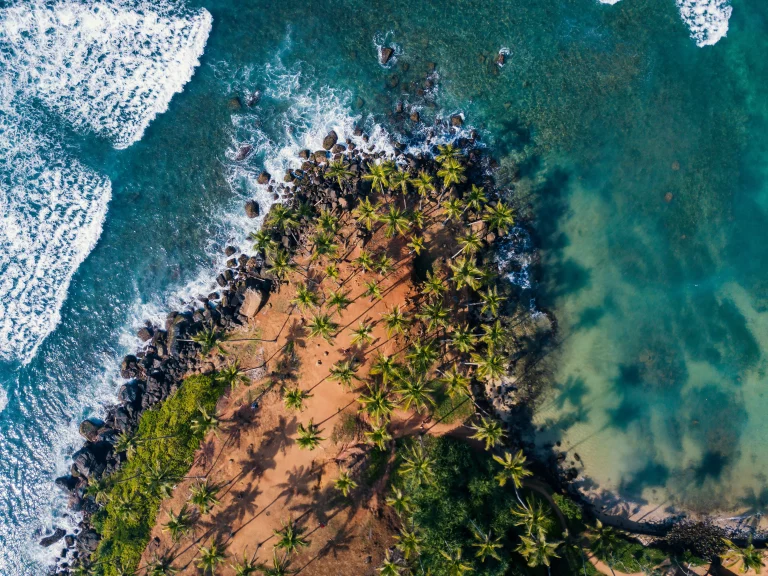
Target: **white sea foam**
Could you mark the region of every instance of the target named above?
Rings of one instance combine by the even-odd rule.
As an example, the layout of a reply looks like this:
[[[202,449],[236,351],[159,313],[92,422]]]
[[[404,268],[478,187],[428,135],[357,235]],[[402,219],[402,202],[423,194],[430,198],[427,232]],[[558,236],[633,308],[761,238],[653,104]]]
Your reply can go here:
[[[691,37],[695,40],[697,45],[701,47],[715,44],[727,34],[729,21],[732,11],[729,0],[676,0],[682,20],[689,28]]]
[[[0,11],[0,46],[4,46],[2,64],[24,98],[38,98],[50,108],[65,117],[76,129],[92,131],[110,140],[117,149],[125,148],[140,139],[146,127],[156,115],[165,111],[174,93],[179,92],[191,77],[203,51],[211,28],[212,18],[207,11],[201,10],[186,16],[169,16],[152,9],[132,9],[123,3],[103,3],[56,2],[51,4],[18,5]]]

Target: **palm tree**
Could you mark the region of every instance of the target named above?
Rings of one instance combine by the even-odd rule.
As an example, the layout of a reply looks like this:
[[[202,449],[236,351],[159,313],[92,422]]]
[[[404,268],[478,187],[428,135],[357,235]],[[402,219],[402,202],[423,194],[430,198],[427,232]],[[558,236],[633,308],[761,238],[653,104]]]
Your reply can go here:
[[[451,368],[448,372],[444,372],[440,382],[445,385],[447,393],[453,398],[460,396],[470,397],[471,393],[469,388],[470,380],[467,376],[458,370],[456,364],[453,364]]]
[[[353,345],[370,343],[374,340],[371,335],[373,330],[373,324],[361,321],[357,327],[352,332],[353,336],[349,342]]]
[[[619,542],[619,537],[612,527],[608,526],[604,526],[602,522],[598,519],[595,523],[595,528],[591,531],[592,535],[590,539],[590,548],[597,557],[605,561],[614,576],[616,575],[613,568],[614,562],[614,552]]]
[[[295,388],[284,391],[284,402],[286,407],[290,410],[300,411],[303,410],[305,400],[311,396],[308,392],[298,388]]]
[[[488,557],[498,560],[502,560],[497,550],[504,547],[500,542],[501,538],[494,539],[492,536],[492,531],[483,532],[472,522],[471,530],[476,541],[472,546],[478,548],[478,549],[475,555],[478,558],[484,563]]]
[[[481,337],[481,341],[487,345],[489,352],[493,352],[502,346],[506,338],[507,334],[502,325],[500,320],[496,320],[493,324],[483,324],[482,326],[484,333]]]
[[[425,226],[427,219],[426,215],[421,209],[415,209],[406,216],[408,217],[413,229],[418,230],[422,230]]]
[[[198,415],[192,419],[190,426],[191,429],[198,437],[203,438],[210,432],[214,432],[214,434],[218,435],[219,421],[215,412],[209,414],[207,410],[201,405],[198,404]]]
[[[380,375],[384,384],[394,380],[399,377],[400,364],[396,362],[395,358],[381,353],[379,352],[370,367],[369,374],[374,375]]]
[[[219,371],[214,377],[214,381],[220,383],[234,391],[238,384],[241,383],[250,384],[250,379],[245,372],[239,369],[239,362],[236,360],[227,367]]]
[[[370,280],[372,281],[365,282],[364,285],[366,289],[363,295],[368,297],[374,300],[379,300],[383,299],[383,294],[381,288],[376,280]]]
[[[427,271],[426,280],[422,283],[421,294],[425,295],[430,300],[438,298],[447,290],[443,279],[431,271]]]
[[[251,576],[258,571],[258,565],[251,559],[249,559],[246,553],[244,553],[242,561],[231,564],[230,565],[234,572],[235,576]]]
[[[120,433],[114,446],[114,452],[118,454],[126,452],[129,458],[129,460],[138,444],[139,438],[135,436],[131,436],[127,433]]]
[[[401,528],[399,535],[394,537],[397,549],[400,550],[406,560],[410,560],[412,557],[416,557],[420,554],[422,541],[423,540],[418,534],[415,526],[412,522],[410,528],[404,524]]]
[[[382,576],[399,576],[401,573],[401,567],[396,561],[392,559],[391,555],[390,550],[386,550],[385,554],[385,558],[383,564],[378,569],[381,575]]]
[[[275,548],[284,550],[286,556],[290,556],[299,552],[301,548],[309,546],[309,542],[303,537],[304,530],[297,526],[293,520],[283,523],[283,527],[279,530],[272,531],[278,540],[275,544]]]
[[[489,288],[483,292],[479,293],[482,303],[481,314],[489,313],[493,317],[499,316],[498,315],[500,305],[506,298],[499,295],[496,286]]]
[[[466,181],[465,169],[459,160],[453,158],[446,160],[437,172],[438,177],[443,179],[443,187],[446,188],[453,184],[457,184],[457,185]]]
[[[451,220],[457,220],[461,219],[464,209],[463,201],[457,198],[451,198],[442,204],[443,211],[446,216],[446,218],[443,223],[444,224]]]
[[[268,261],[268,266],[267,271],[274,275],[278,280],[282,280],[288,273],[295,269],[295,264],[291,260],[291,256],[285,249],[279,249],[274,251]]]
[[[468,324],[463,324],[454,327],[450,339],[451,346],[458,352],[462,354],[465,354],[473,352],[475,348],[476,337],[472,330]]]
[[[452,279],[458,291],[465,286],[476,290],[479,286],[481,271],[476,265],[474,259],[464,256],[456,260],[454,264],[448,264],[453,273]]]
[[[199,550],[200,554],[200,559],[197,566],[202,569],[203,574],[208,574],[215,575],[217,566],[225,561],[225,554],[222,546],[215,541],[212,541],[209,547],[200,546]]]
[[[400,517],[407,516],[412,510],[412,505],[411,498],[399,488],[396,486],[393,490],[392,495],[386,498],[386,504],[392,507]]]
[[[273,227],[279,230],[281,233],[286,234],[299,225],[298,221],[294,212],[282,204],[274,204],[271,209],[265,221],[265,225],[268,227]]]
[[[396,234],[405,235],[410,228],[410,223],[403,211],[390,203],[389,210],[381,219],[385,226],[385,234],[387,238],[391,238]]]
[[[470,427],[476,432],[469,438],[480,440],[485,442],[485,449],[490,450],[495,446],[501,444],[505,435],[503,430],[499,421],[491,417],[487,418],[481,416],[480,422]]]
[[[476,373],[478,377],[492,383],[499,381],[503,377],[506,372],[506,363],[504,358],[489,351],[488,355],[472,354],[471,357],[476,368]]]
[[[374,224],[378,219],[378,212],[381,207],[381,203],[372,204],[369,198],[363,198],[353,212],[353,214],[359,224],[362,224],[368,231],[372,230]]]
[[[422,307],[423,312],[416,315],[417,318],[428,321],[427,332],[432,332],[435,328],[447,326],[449,319],[451,315],[449,310],[443,305],[442,301],[438,300],[433,300]]]
[[[310,260],[312,263],[321,257],[326,256],[330,258],[336,258],[339,251],[339,246],[334,241],[335,237],[331,234],[324,232],[316,234],[314,241],[314,248]]]
[[[465,201],[467,208],[479,213],[488,201],[487,197],[483,188],[472,183],[471,188],[466,197]]]
[[[355,489],[357,486],[357,484],[351,477],[348,470],[344,469],[341,469],[337,478],[334,483],[334,487],[341,492],[343,496],[347,497],[350,491]]]
[[[323,209],[318,217],[316,227],[322,232],[333,238],[340,228],[339,217],[328,210]]]
[[[399,189],[400,194],[403,196],[404,205],[405,203],[405,198],[408,192],[408,185],[410,182],[410,178],[408,172],[398,169],[393,171],[389,177],[389,187],[393,190]]]
[[[334,333],[337,329],[338,325],[332,321],[330,315],[326,314],[319,314],[313,316],[312,320],[306,325],[309,329],[309,336],[314,337],[319,336],[329,342],[331,342]]]
[[[545,535],[550,519],[550,515],[548,510],[544,505],[541,500],[532,500],[527,497],[525,503],[522,502],[511,509],[511,513],[514,526],[524,527],[528,536],[533,537],[536,535]]]
[[[162,498],[166,498],[170,497],[177,481],[177,478],[157,460],[149,465],[148,469],[143,479],[148,493]]]
[[[763,566],[763,551],[755,549],[751,536],[748,541],[748,545],[744,548],[737,547],[732,541],[724,538],[724,543],[729,548],[723,558],[726,563],[731,563],[742,562],[741,571],[746,574],[749,570],[754,570],[757,574]]]
[[[407,247],[411,249],[411,252],[416,253],[414,254],[419,255],[424,248],[424,238],[420,236],[412,236],[410,240],[407,244]]]
[[[371,182],[372,190],[378,190],[379,193],[383,194],[385,188],[389,187],[389,177],[393,170],[391,164],[386,162],[379,164],[373,164],[368,166],[368,174],[363,175],[363,179]]]
[[[384,451],[385,449],[386,443],[392,440],[392,436],[387,429],[386,424],[381,425],[373,428],[369,431],[365,431],[364,435],[367,441],[376,446],[379,450]]]
[[[551,558],[560,558],[556,552],[557,548],[562,542],[548,542],[543,534],[539,534],[536,539],[526,536],[521,536],[521,543],[517,546],[516,551],[526,559],[528,566],[533,568],[544,565],[549,570]]]
[[[433,180],[433,177],[426,172],[421,170],[415,178],[411,179],[411,184],[422,199],[427,198],[431,192],[435,192],[436,190]]]
[[[410,360],[413,368],[421,373],[427,373],[433,364],[439,357],[439,352],[434,339],[424,341],[417,339],[412,341],[410,349],[406,355],[406,359]]]
[[[490,230],[496,230],[499,235],[505,235],[510,227],[514,226],[514,210],[499,200],[495,206],[486,206],[482,219],[486,224]]]
[[[383,386],[372,386],[368,384],[368,394],[361,394],[357,399],[361,404],[361,411],[368,415],[377,426],[381,423],[388,420],[390,415],[393,410],[395,405],[390,397],[389,390]]]
[[[399,395],[404,408],[409,411],[412,407],[419,413],[431,406],[435,406],[436,403],[433,397],[434,389],[430,387],[429,382],[422,377],[413,376],[401,380],[401,386],[393,391]]]
[[[337,180],[339,187],[343,189],[345,181],[354,176],[354,173],[348,169],[348,165],[341,160],[331,161],[325,171],[325,177],[334,178]]]
[[[137,508],[138,502],[138,498],[136,493],[129,494],[121,494],[112,499],[112,505],[115,515],[119,518],[130,524],[136,524],[140,518]]]
[[[296,297],[290,302],[302,309],[313,308],[318,306],[319,302],[319,295],[305,286],[303,282],[299,282],[296,286]]]
[[[334,364],[329,371],[332,378],[344,386],[348,388],[352,387],[353,380],[360,380],[355,374],[357,367],[351,359],[346,361],[340,361]]]
[[[277,246],[277,242],[273,239],[271,230],[263,229],[255,233],[250,234],[249,238],[254,241],[253,249],[263,254],[271,254]]]
[[[448,564],[446,565],[447,570],[446,574],[449,576],[463,576],[468,573],[473,571],[472,566],[462,560],[462,552],[461,548],[457,548],[453,553],[449,553],[440,549],[440,554],[445,558]]]
[[[336,307],[336,312],[340,314],[344,310],[353,302],[348,297],[349,292],[344,292],[341,290],[336,291],[331,291],[327,299],[326,300],[326,304],[329,308]]]
[[[294,571],[289,570],[290,563],[287,557],[278,558],[276,549],[273,553],[273,558],[271,564],[260,564],[258,568],[263,574],[265,576],[286,576],[294,572]]]
[[[403,459],[403,463],[400,468],[400,471],[403,476],[415,485],[430,484],[435,476],[432,467],[434,463],[434,459],[428,455],[420,443],[416,443],[410,447],[407,454]]]
[[[469,255],[474,255],[482,248],[483,242],[479,235],[470,230],[466,234],[458,239],[458,243],[461,248],[452,258],[454,258],[460,254],[465,253]]]
[[[514,455],[506,450],[503,458],[497,455],[493,455],[493,460],[497,462],[501,467],[501,471],[497,473],[495,477],[500,487],[505,486],[507,481],[511,480],[516,490],[522,488],[522,483],[523,479],[533,475],[525,466],[526,460],[522,450],[518,450]]]
[[[326,266],[324,270],[325,276],[337,282],[338,282],[340,276],[340,272],[338,266],[332,262]]]
[[[388,312],[381,315],[385,323],[388,338],[391,338],[393,333],[403,334],[404,335],[408,326],[408,320],[406,315],[402,311],[399,305],[396,305]]]
[[[215,506],[219,504],[217,497],[220,487],[207,481],[200,481],[191,487],[190,492],[191,493],[190,502],[197,507],[200,514],[206,514]]]
[[[226,354],[226,353],[220,344],[228,338],[223,332],[218,330],[212,325],[210,327],[204,328],[190,338],[190,339],[201,346],[201,355],[204,357],[208,355],[212,350],[217,349],[221,354]]]
[[[384,277],[391,273],[394,269],[394,263],[393,259],[389,257],[385,254],[381,254],[375,263],[375,269],[380,276]]]
[[[178,569],[172,565],[174,558],[169,555],[164,555],[159,557],[155,557],[151,563],[147,566],[147,570],[146,572],[147,576],[172,576],[178,572]],[[127,570],[124,574],[128,574]]]
[[[366,272],[373,270],[374,265],[374,261],[372,256],[370,252],[366,250],[361,250],[360,255],[352,263]]]
[[[298,433],[297,444],[302,449],[313,450],[325,439],[320,436],[321,431],[318,426],[314,424],[311,418],[306,427],[302,424],[299,424],[297,428]]]
[[[463,156],[460,150],[449,143],[444,145],[438,145],[439,154],[434,158],[439,164],[443,164],[453,159],[458,159]]]

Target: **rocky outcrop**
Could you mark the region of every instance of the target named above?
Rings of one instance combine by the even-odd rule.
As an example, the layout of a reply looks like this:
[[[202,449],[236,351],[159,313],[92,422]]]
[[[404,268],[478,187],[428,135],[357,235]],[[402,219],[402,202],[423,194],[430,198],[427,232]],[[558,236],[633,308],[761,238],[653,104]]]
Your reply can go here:
[[[380,64],[385,65],[391,60],[395,53],[394,49],[390,47],[382,47],[379,52],[379,60]]]
[[[41,547],[49,547],[64,538],[66,534],[65,530],[61,528],[57,528],[52,535],[42,538],[39,543]]]
[[[260,207],[258,203],[254,200],[248,200],[245,205],[245,212],[248,217],[252,219],[258,217],[260,214]]]

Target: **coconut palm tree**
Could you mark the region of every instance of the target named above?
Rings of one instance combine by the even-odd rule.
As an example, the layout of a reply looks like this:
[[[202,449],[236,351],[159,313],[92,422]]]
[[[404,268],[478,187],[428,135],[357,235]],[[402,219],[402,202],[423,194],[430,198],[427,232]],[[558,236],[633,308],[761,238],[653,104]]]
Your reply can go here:
[[[400,380],[400,386],[393,391],[400,396],[401,403],[406,410],[410,410],[412,406],[418,414],[436,404],[433,396],[434,390],[425,378],[412,375],[408,377]]]
[[[473,354],[471,356],[473,363],[476,367],[476,376],[491,383],[497,382],[506,374],[506,362],[502,356],[494,354],[489,351],[487,355]]]
[[[551,520],[549,511],[541,500],[533,500],[530,498],[526,498],[526,502],[522,502],[511,509],[512,521],[515,526],[524,527],[529,537],[535,537],[538,535],[546,535],[547,527]]]
[[[265,221],[265,226],[275,228],[284,234],[288,234],[292,230],[298,227],[299,223],[294,212],[289,208],[282,204],[277,203],[273,205]]]
[[[606,526],[598,519],[595,523],[595,528],[591,531],[590,548],[597,557],[605,561],[614,576],[616,575],[613,568],[614,562],[614,553],[619,542],[619,536],[612,527]]]
[[[318,426],[314,424],[311,418],[306,427],[302,424],[299,424],[297,428],[298,433],[297,444],[300,448],[312,451],[325,439],[320,436],[321,431]]]
[[[391,496],[386,498],[386,504],[392,507],[398,515],[402,517],[410,514],[413,508],[412,502],[410,496],[403,492],[399,487],[394,487]]]
[[[307,201],[299,201],[295,209],[295,214],[297,219],[307,221],[311,220],[314,216],[314,206]]]
[[[258,566],[253,559],[249,559],[245,552],[242,560],[233,564],[230,564],[230,566],[234,572],[235,576],[251,576],[258,571]]]
[[[341,290],[336,291],[331,291],[326,300],[326,304],[329,308],[334,307],[337,309],[334,311],[340,314],[344,310],[352,303],[352,300],[348,298],[349,292],[344,292]]]
[[[378,221],[378,212],[382,206],[379,201],[375,204],[371,203],[370,199],[366,197],[361,200],[353,211],[353,215],[358,223],[368,230],[372,230],[374,223]]]
[[[138,503],[138,497],[136,493],[130,494],[121,494],[112,499],[112,507],[116,516],[129,524],[135,524],[139,521],[140,517],[139,513],[137,509]]]
[[[146,572],[147,576],[172,576],[178,572],[178,569],[173,566],[172,563],[174,559],[169,553],[161,556],[155,556],[152,561],[147,567]],[[134,571],[128,572],[122,565],[116,569],[117,574],[134,574]],[[89,574],[94,574],[97,572],[89,572]]]
[[[258,568],[264,576],[286,576],[294,572],[294,571],[289,570],[290,563],[287,557],[279,558],[276,549],[273,553],[273,558],[271,564],[259,564]]]
[[[340,271],[338,267],[335,263],[331,262],[325,267],[324,272],[325,276],[336,282],[338,282],[340,275]]]
[[[394,270],[394,263],[393,259],[389,257],[385,254],[381,254],[375,263],[375,269],[380,276],[385,277],[389,274]]]
[[[191,430],[200,438],[204,438],[209,432],[212,432],[218,436],[218,430],[220,423],[215,412],[209,413],[202,405],[198,404],[198,413],[192,420],[190,426]]]
[[[396,169],[390,174],[388,182],[391,189],[396,190],[403,196],[403,202],[405,207],[405,199],[408,193],[408,185],[410,181],[409,173],[403,170]]]
[[[477,213],[481,211],[488,201],[485,191],[482,187],[472,184],[470,189],[465,198],[465,203],[468,209],[470,209]]]
[[[360,254],[357,258],[353,260],[353,264],[357,267],[361,269],[366,272],[370,271],[374,269],[374,262],[372,254],[368,251],[363,249]]]
[[[427,221],[427,216],[421,209],[415,209],[409,212],[407,216],[411,225],[412,229],[417,230],[423,230]]]
[[[388,312],[381,315],[387,329],[387,335],[390,339],[394,333],[405,335],[409,322],[408,317],[404,314],[399,305],[396,305]]]
[[[371,280],[363,283],[366,289],[363,295],[370,298],[372,300],[379,300],[383,299],[383,293],[377,281],[375,280]]]
[[[348,166],[343,160],[337,160],[335,161],[331,161],[325,171],[325,177],[336,179],[339,186],[342,190],[344,187],[344,182],[354,176],[354,172],[350,171]]]
[[[503,458],[497,455],[493,455],[493,459],[502,467],[495,477],[500,487],[505,486],[507,481],[511,481],[516,490],[522,488],[522,483],[523,479],[533,475],[525,466],[526,458],[521,449],[514,454],[507,451],[504,454]]]
[[[457,241],[460,247],[460,250],[454,254],[452,258],[454,258],[463,253],[470,255],[476,254],[483,246],[483,241],[481,237],[471,230],[470,230],[463,236],[459,237]]]
[[[333,238],[340,229],[339,217],[328,210],[323,209],[318,217],[316,225],[319,230]]]
[[[272,531],[277,538],[274,548],[283,550],[288,557],[299,552],[301,548],[308,547],[310,543],[303,536],[304,530],[297,526],[292,519],[287,522],[283,522],[282,529]]]
[[[389,204],[389,210],[381,218],[381,220],[384,224],[386,238],[391,238],[396,234],[404,236],[410,230],[410,223],[403,211],[392,204]]]
[[[199,548],[200,558],[197,565],[202,571],[204,575],[206,574],[215,575],[217,566],[225,561],[225,555],[223,547],[215,541],[212,541],[209,547],[202,546]]]
[[[396,547],[403,555],[406,560],[410,560],[413,557],[418,557],[421,551],[422,538],[418,533],[415,525],[411,521],[410,526],[406,525],[403,525],[400,530],[399,534],[394,537],[396,542]]]
[[[331,316],[327,314],[318,314],[313,316],[312,320],[307,325],[310,337],[314,337],[319,336],[329,342],[331,342],[333,335],[338,328],[338,325],[331,320]]]
[[[514,226],[514,211],[502,201],[498,201],[495,206],[486,206],[482,219],[486,224],[490,230],[496,230],[499,235],[505,235],[510,227]]]
[[[485,449],[490,450],[495,446],[501,444],[505,435],[499,421],[492,417],[487,418],[481,416],[479,423],[471,426],[475,433],[470,438],[479,440],[485,442]]]
[[[412,236],[410,240],[406,246],[412,250],[409,250],[419,256],[424,248],[424,238],[420,236]]]
[[[447,326],[451,314],[450,310],[446,308],[441,300],[434,300],[422,306],[422,312],[416,315],[417,318],[428,322],[427,329],[430,333],[437,328]]]
[[[446,217],[442,224],[444,224],[451,220],[460,220],[463,214],[464,208],[463,202],[457,198],[450,198],[442,204],[443,211]]]
[[[385,554],[385,558],[383,563],[378,569],[379,573],[383,576],[400,576],[402,567],[393,559],[391,555],[390,550],[386,550]]]
[[[411,366],[420,373],[427,373],[433,364],[439,357],[439,351],[434,339],[424,341],[416,339],[411,342],[411,346],[406,357],[411,363]]]
[[[200,514],[206,514],[215,506],[219,504],[217,497],[220,490],[219,486],[210,482],[208,479],[204,481],[200,481],[193,485],[190,490],[190,502],[197,507]]]
[[[379,450],[384,451],[387,442],[391,441],[392,437],[385,424],[373,428],[369,431],[364,432],[365,437],[368,442],[376,446]]]
[[[750,536],[747,546],[743,548],[738,547],[730,540],[724,538],[724,542],[728,549],[722,559],[727,563],[734,564],[740,561],[742,562],[741,570],[744,574],[753,569],[757,574],[763,568],[763,563],[764,551],[755,549]]]
[[[316,308],[319,303],[319,297],[316,292],[307,288],[303,282],[298,282],[296,285],[296,296],[291,301],[292,304],[302,309]]]
[[[221,353],[226,354],[221,345],[228,337],[221,331],[212,325],[207,328],[204,328],[192,336],[191,340],[199,345],[201,349],[200,352],[203,357],[207,356],[209,353],[215,349]]]
[[[442,373],[442,376],[439,381],[445,386],[448,394],[453,398],[462,396],[471,397],[470,387],[469,389],[470,379],[458,369],[454,363],[449,371]]]
[[[436,190],[433,177],[422,169],[415,178],[411,179],[411,184],[422,200],[428,197],[430,193],[434,193]]]
[[[447,569],[446,576],[462,576],[473,571],[472,566],[462,560],[462,552],[461,548],[458,548],[454,551],[450,553],[440,549],[440,554],[444,557],[447,562],[446,569]]]
[[[454,327],[451,333],[449,341],[454,350],[461,354],[467,354],[474,351],[477,338],[469,325],[465,323]]]
[[[271,255],[267,262],[268,264],[267,271],[274,275],[279,280],[283,280],[285,276],[295,269],[295,265],[291,260],[291,256],[285,249],[276,249]]]
[[[427,296],[428,299],[432,300],[440,297],[446,290],[446,286],[444,280],[431,271],[427,271],[426,280],[422,283],[421,294]]]
[[[539,534],[535,539],[527,536],[521,536],[521,542],[515,550],[525,558],[529,567],[546,566],[549,571],[552,558],[559,558],[556,550],[562,542],[548,542],[543,534]]]
[[[243,383],[250,384],[250,379],[245,372],[240,370],[238,360],[234,360],[229,366],[220,370],[214,377],[214,381],[222,384],[231,390],[235,390],[238,384]]]
[[[334,481],[334,487],[341,492],[343,496],[347,497],[350,491],[355,489],[357,486],[357,484],[351,477],[348,470],[344,469],[340,469],[338,478]]]
[[[481,341],[487,345],[489,351],[492,352],[501,347],[506,339],[507,334],[504,328],[503,328],[500,320],[496,320],[493,324],[483,324],[482,326],[484,333],[481,337]]]
[[[308,392],[297,388],[287,389],[284,393],[283,397],[286,408],[290,410],[301,411],[304,407],[304,401],[312,396]]]
[[[250,233],[249,238],[254,242],[253,249],[262,254],[271,254],[277,247],[277,242],[273,239],[271,230],[264,228],[255,233]]]
[[[479,293],[482,303],[481,314],[485,314],[487,313],[494,317],[498,316],[500,304],[507,299],[499,295],[496,287],[495,286]]]
[[[382,382],[385,384],[398,378],[399,378],[399,372],[401,367],[394,357],[377,352],[376,356],[370,367],[369,374],[374,376],[378,375],[381,376]]]
[[[349,340],[352,345],[365,344],[370,344],[373,340],[372,334],[373,330],[373,324],[369,322],[360,321],[358,327],[352,330],[353,337]]]
[[[458,159],[451,158],[445,161],[437,172],[437,176],[443,180],[443,187],[446,188],[454,184],[458,185],[466,181],[465,168]]]
[[[377,191],[381,194],[383,194],[385,189],[389,187],[389,176],[393,173],[394,169],[391,164],[387,162],[369,165],[368,170],[368,174],[363,175],[363,179],[371,182],[372,190]]]
[[[148,493],[162,498],[166,498],[170,497],[178,480],[177,476],[174,475],[158,461],[150,463],[147,471],[142,479]]]
[[[395,403],[391,400],[389,390],[384,386],[372,385],[368,384],[368,393],[359,395],[357,400],[361,405],[361,411],[368,415],[373,422],[377,426],[383,422],[388,421],[391,413],[394,409]]]
[[[463,157],[461,150],[449,143],[444,145],[438,145],[438,149],[439,153],[435,156],[435,160],[440,164],[444,164],[450,160],[455,159],[457,160]]]
[[[117,441],[114,445],[114,451],[116,454],[127,453],[128,458],[130,458],[134,452],[139,440],[138,436],[132,436],[127,433],[122,433],[118,436]]]
[[[499,538],[494,539],[492,536],[492,531],[484,532],[472,521],[471,529],[475,542],[471,545],[478,549],[475,555],[483,564],[489,556],[497,560],[502,560],[497,550],[503,548]]]
[[[314,248],[309,261],[314,262],[322,257],[336,258],[338,256],[339,248],[338,244],[336,244],[334,235],[324,232],[316,234],[314,241]]]
[[[463,256],[454,263],[449,265],[453,273],[452,279],[458,291],[465,286],[475,290],[480,286],[481,271],[477,266],[473,258]]]
[[[434,463],[434,459],[425,451],[421,443],[415,443],[408,449],[406,457],[404,456],[400,471],[403,476],[415,485],[429,484],[433,481],[434,475],[433,467]]]
[[[337,361],[330,369],[329,374],[331,378],[348,388],[353,388],[353,380],[360,380],[356,375],[357,367],[356,363],[352,360],[347,360],[345,361]]]

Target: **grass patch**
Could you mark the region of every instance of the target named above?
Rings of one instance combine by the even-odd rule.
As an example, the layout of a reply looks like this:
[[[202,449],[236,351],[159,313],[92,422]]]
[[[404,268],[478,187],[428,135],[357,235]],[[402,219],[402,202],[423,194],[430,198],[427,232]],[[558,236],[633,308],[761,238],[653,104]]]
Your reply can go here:
[[[340,420],[335,424],[331,435],[331,440],[336,444],[357,441],[362,438],[365,425],[356,412],[344,412],[341,416]]]
[[[177,391],[163,402],[141,416],[137,438],[162,438],[138,443],[132,456],[110,479],[110,486],[106,492],[106,505],[95,515],[94,525],[103,538],[92,558],[98,575],[116,576],[121,568],[130,574],[137,568],[155,522],[161,499],[147,488],[146,479],[151,468],[158,467],[174,477],[182,478],[187,474],[201,440],[190,427],[192,420],[199,411],[199,405],[212,414],[224,387],[205,376],[193,376],[186,379]]]
[[[446,393],[443,387],[436,389],[435,396],[435,400],[436,404],[433,410],[433,418],[437,421],[448,424],[465,421],[475,413],[475,407],[471,400],[467,398],[453,398]]]

